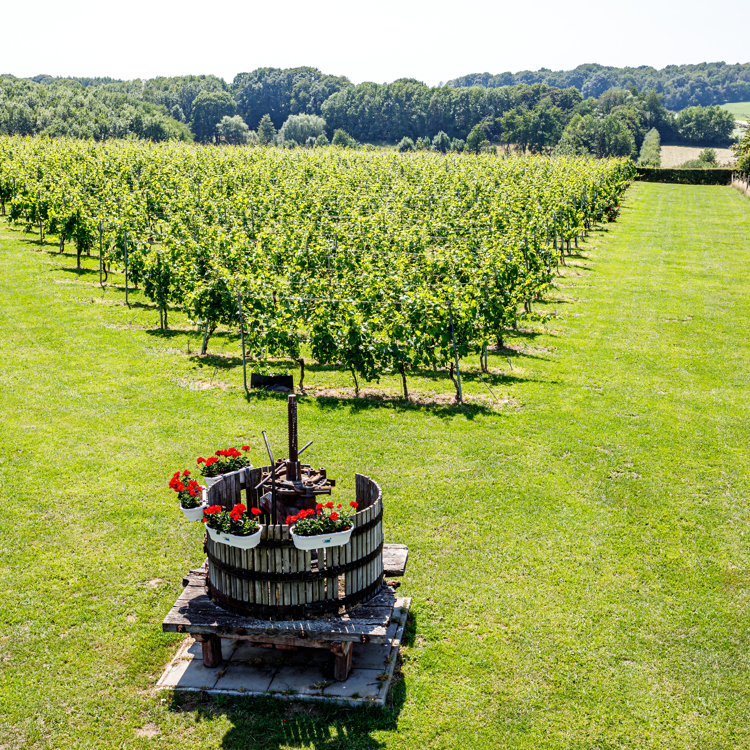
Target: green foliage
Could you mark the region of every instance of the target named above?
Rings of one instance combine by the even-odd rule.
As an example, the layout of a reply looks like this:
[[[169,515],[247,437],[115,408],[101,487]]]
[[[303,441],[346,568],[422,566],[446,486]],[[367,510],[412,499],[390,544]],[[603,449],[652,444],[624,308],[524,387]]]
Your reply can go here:
[[[144,100],[139,85],[137,90],[118,91],[120,84],[86,88],[73,80],[51,79],[49,84],[39,84],[30,80],[0,76],[0,134],[36,135],[101,140],[131,136],[154,141],[192,139],[190,131],[184,124],[169,116],[164,107]]]
[[[464,151],[465,147],[465,140],[456,138],[451,141],[451,151],[458,153]]]
[[[483,154],[471,159],[425,152],[404,161],[397,153],[312,149],[223,149],[118,143],[103,147],[16,138],[0,139],[0,190],[11,220],[76,239],[79,250],[93,247],[102,221],[102,250],[107,262],[124,267],[124,240],[127,233],[129,274],[158,307],[162,328],[177,309],[190,316],[208,342],[217,326],[239,327],[238,297],[241,293],[247,354],[256,360],[283,357],[299,361],[303,343],[320,364],[345,367],[355,381],[377,381],[387,373],[399,372],[406,393],[406,374],[417,368],[444,368],[453,360],[449,308],[452,315],[458,356],[462,358],[502,338],[504,328],[516,324],[521,306],[526,314],[551,283],[556,255],[548,232],[553,215],[557,233],[569,241],[582,233],[585,222],[603,221],[618,204],[632,171],[625,162],[533,158],[503,161]],[[487,301],[486,285],[494,284],[495,299]],[[258,130],[274,128],[267,117]],[[479,147],[488,142],[480,128]],[[339,133],[334,143],[349,142]]]
[[[270,115],[266,114],[260,120],[257,130],[258,141],[262,145],[266,146],[274,143],[276,136],[276,128],[271,120]]]
[[[340,128],[335,130],[334,131],[331,143],[335,146],[340,146],[346,148],[355,148],[357,144],[356,140],[350,136],[347,132]]]
[[[323,132],[315,139],[315,146],[320,147],[329,146],[329,141],[327,137]]]
[[[556,155],[591,155],[599,158],[617,156],[635,157],[636,151],[635,141],[632,134],[625,124],[614,113],[601,118],[588,114],[582,117],[578,114],[571,120],[555,150]]]
[[[345,77],[326,75],[311,67],[301,67],[289,69],[269,68],[259,68],[249,73],[240,73],[235,77],[232,86],[239,112],[250,127],[257,127],[264,115],[268,114],[276,128],[280,128],[290,115],[302,114],[320,115],[323,103],[333,94],[351,86],[351,82]]]
[[[484,127],[480,124],[476,124],[471,130],[467,137],[465,145],[465,150],[471,153],[477,154],[484,145],[489,143]]]
[[[177,77],[159,77],[138,83],[144,99],[163,106],[174,117],[182,122],[189,122],[192,117],[194,100],[202,92],[227,92],[229,88],[224,80],[212,75],[189,75]],[[131,91],[131,85],[137,82],[109,82],[106,87],[113,90]],[[139,94],[139,90],[135,89],[134,94]]]
[[[447,153],[451,147],[451,140],[445,132],[439,131],[437,135],[433,138],[431,146],[433,150],[442,153]]]
[[[665,183],[688,185],[729,185],[735,170],[730,168],[707,168],[707,164],[696,159],[693,166],[686,168],[682,166],[674,168],[664,168],[658,169],[647,167],[637,167],[638,179],[644,182]]]
[[[212,141],[218,137],[218,125],[224,116],[230,118],[234,116],[236,111],[236,105],[231,95],[227,92],[218,92],[202,91],[193,102],[191,121],[191,128],[196,140],[204,143]]]
[[[714,143],[722,146],[729,142],[735,126],[733,117],[731,113],[717,106],[709,107],[691,107],[679,112],[676,118],[676,128],[681,142],[699,144]]]
[[[406,136],[414,140],[420,137],[431,138],[442,130],[452,139],[464,137],[477,124],[494,119],[517,106],[533,110],[537,105],[557,107],[569,117],[581,100],[580,93],[572,89],[564,91],[541,85],[531,86],[521,85],[512,88],[492,90],[451,88],[445,86],[432,88],[412,79],[402,79],[389,84],[365,83],[343,89],[331,96],[322,106],[322,113],[331,128],[344,128],[360,141],[385,141],[396,143]]]
[[[295,141],[299,144],[305,144],[310,137],[314,141],[321,135],[325,135],[326,123],[324,119],[315,115],[302,115],[290,115],[283,125],[278,134],[278,140],[282,142],[286,140]]]
[[[218,124],[216,129],[219,141],[234,145],[244,145],[250,143],[255,134],[251,132],[246,124],[238,114],[233,117],[224,116]]]
[[[723,62],[684,65],[670,65],[660,70],[645,65],[634,68],[620,68],[595,64],[585,64],[568,71],[552,71],[548,69],[493,75],[487,73],[466,75],[448,82],[448,87],[481,87],[491,89],[522,84],[542,85],[561,88],[574,87],[586,97],[598,97],[607,90],[614,88],[625,89],[630,88],[636,91],[659,91],[667,107],[674,111],[693,106],[706,106],[728,102],[738,102],[750,99],[750,64],[727,65]],[[657,122],[650,125],[664,131]]]
[[[502,140],[509,144],[515,144],[524,152],[541,153],[550,150],[560,140],[566,120],[565,114],[560,108],[553,105],[550,99],[546,99],[533,109],[518,107],[504,114],[495,121]]]
[[[743,138],[734,147],[735,153],[737,157],[736,170],[746,174],[750,173],[750,129],[746,129]]]
[[[410,152],[416,150],[415,142],[411,138],[405,137],[397,144],[397,151],[402,152]]]
[[[0,75],[0,133],[38,134],[100,139],[131,135],[150,140],[191,139],[191,134],[204,143],[218,139],[217,122],[238,113],[251,128],[257,126],[265,113],[278,129],[292,116],[324,116],[328,130],[345,130],[354,140],[398,143],[404,138],[432,140],[441,131],[453,141],[462,138],[480,123],[490,139],[516,144],[522,150],[545,154],[553,149],[574,114],[592,115],[600,119],[613,114],[629,129],[638,150],[648,129],[657,128],[665,142],[726,142],[729,116],[691,110],[676,117],[663,107],[661,95],[652,89],[642,95],[631,81],[621,85],[598,85],[612,82],[600,76],[596,85],[586,88],[587,100],[573,84],[566,88],[523,82],[499,88],[429,87],[414,79],[400,79],[390,84],[365,83],[353,87],[347,78],[324,75],[315,68],[276,69],[264,68],[238,75],[231,86],[216,76],[190,76],[129,81],[106,79],[57,79],[41,75],[32,80]],[[306,144],[309,137],[317,137],[317,126],[313,133],[284,135],[278,145]],[[192,123],[192,134],[185,123]]]
[[[656,128],[652,128],[645,137],[642,145],[637,165],[657,168],[661,165],[660,154],[661,144],[659,132]]]

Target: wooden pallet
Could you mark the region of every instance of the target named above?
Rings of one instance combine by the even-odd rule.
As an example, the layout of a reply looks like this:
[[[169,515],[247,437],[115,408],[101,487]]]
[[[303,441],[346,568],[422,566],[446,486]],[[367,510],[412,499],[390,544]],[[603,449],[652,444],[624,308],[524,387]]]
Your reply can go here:
[[[184,590],[162,623],[164,632],[190,633],[202,646],[204,666],[216,667],[221,659],[221,638],[251,641],[257,645],[287,650],[301,648],[326,648],[335,656],[335,679],[346,680],[351,664],[352,651],[354,642],[385,643],[396,599],[393,586],[384,586],[380,592],[366,603],[358,606],[346,614],[299,621],[276,621],[255,619],[233,614],[217,606],[206,594],[206,562],[200,569],[191,571],[183,580]],[[383,552],[385,577],[399,577],[404,575],[408,552],[406,545],[384,545]]]

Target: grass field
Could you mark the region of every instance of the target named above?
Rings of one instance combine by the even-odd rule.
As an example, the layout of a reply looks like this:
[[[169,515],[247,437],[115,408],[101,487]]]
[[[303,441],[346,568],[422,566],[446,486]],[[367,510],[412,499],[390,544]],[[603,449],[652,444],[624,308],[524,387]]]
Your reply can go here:
[[[285,429],[283,396],[243,398],[235,338],[219,337],[215,346],[227,356],[196,360],[198,336],[187,331],[159,333],[157,310],[139,303],[126,309],[119,289],[98,290],[93,271],[76,273],[72,257],[41,252],[33,237],[0,229],[1,426],[0,435],[0,625],[0,748],[17,748],[382,748],[745,748],[749,745],[750,645],[747,604],[750,599],[750,346],[745,332],[750,313],[750,202],[731,188],[638,183],[631,188],[619,222],[592,236],[546,307],[556,314],[543,331],[524,333],[513,352],[489,357],[502,407],[478,403],[460,410],[447,403],[416,405],[344,398],[300,399],[301,440],[315,439],[313,463],[326,465],[349,493],[355,469],[375,477],[384,486],[386,541],[408,543],[412,557],[401,591],[415,599],[400,676],[384,712],[312,707],[269,700],[196,700],[151,691],[180,638],[161,634],[160,623],[179,592],[182,574],[203,560],[198,530],[184,522],[166,487],[167,476],[213,448],[248,440],[261,462],[260,429],[281,447]],[[322,387],[349,387],[343,374],[321,369],[310,375]],[[450,382],[414,378],[413,388],[450,392]],[[466,377],[477,398],[484,386]]]
[[[750,102],[737,102],[733,103],[727,103],[720,106],[734,115],[736,120],[740,120],[745,121],[750,120]]]

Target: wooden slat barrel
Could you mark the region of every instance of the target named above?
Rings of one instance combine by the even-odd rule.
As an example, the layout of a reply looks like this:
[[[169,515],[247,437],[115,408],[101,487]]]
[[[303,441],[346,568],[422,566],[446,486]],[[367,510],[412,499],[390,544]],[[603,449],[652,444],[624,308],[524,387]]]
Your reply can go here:
[[[358,508],[353,517],[354,528],[350,542],[343,546],[317,550],[317,561],[310,551],[298,550],[291,539],[287,525],[265,523],[258,546],[251,550],[241,550],[206,538],[205,547],[208,558],[207,593],[214,602],[229,611],[260,619],[295,620],[343,613],[377,595],[383,584],[382,492],[378,484],[366,476],[355,474],[355,485]],[[239,501],[249,508],[260,507],[260,493],[254,489],[269,467],[243,469],[227,475],[209,489],[208,503],[230,509]]]

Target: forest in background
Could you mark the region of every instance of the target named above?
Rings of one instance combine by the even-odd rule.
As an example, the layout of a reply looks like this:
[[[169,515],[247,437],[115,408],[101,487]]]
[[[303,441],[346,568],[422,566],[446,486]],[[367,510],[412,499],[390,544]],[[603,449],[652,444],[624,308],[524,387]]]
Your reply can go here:
[[[607,89],[592,88],[594,77],[558,79],[567,86],[523,82],[501,85],[498,76],[468,76],[434,88],[413,79],[401,79],[388,84],[365,83],[354,85],[347,77],[327,75],[310,66],[290,69],[264,68],[237,75],[231,84],[216,76],[206,75],[123,81],[105,78],[0,77],[0,134],[63,136],[98,140],[132,137],[158,141],[175,139],[220,143],[264,143],[287,147],[333,143],[351,146],[361,143],[398,144],[399,149],[470,150],[476,152],[495,143],[537,153],[591,154],[597,156],[637,156],[648,131],[657,129],[663,143],[728,145],[734,125],[732,116],[716,106],[688,107],[675,114],[669,108],[662,77],[643,78],[640,88],[634,80],[617,79],[611,69],[600,66],[579,66],[606,77]],[[701,66],[673,66],[681,75],[673,79],[679,83],[685,76],[684,68]],[[710,70],[738,67],[710,64]]]
[[[594,64],[585,64],[568,71],[554,71],[544,68],[537,71],[506,72],[501,74],[477,73],[463,76],[449,81],[447,85],[455,87],[479,87],[494,88],[511,85],[540,83],[561,88],[574,87],[581,91],[584,97],[597,97],[611,88],[632,88],[646,92],[653,90],[662,95],[664,104],[668,109],[677,111],[691,106],[705,106],[750,100],[750,64],[728,64],[722,62],[685,65],[670,65],[660,70],[649,66],[619,68]]]

